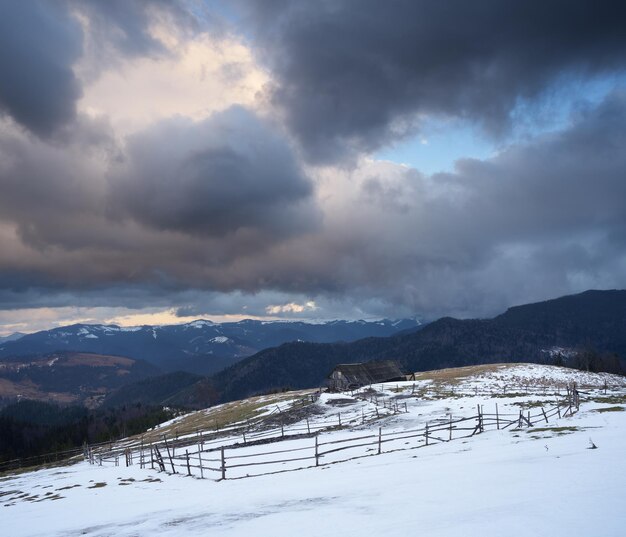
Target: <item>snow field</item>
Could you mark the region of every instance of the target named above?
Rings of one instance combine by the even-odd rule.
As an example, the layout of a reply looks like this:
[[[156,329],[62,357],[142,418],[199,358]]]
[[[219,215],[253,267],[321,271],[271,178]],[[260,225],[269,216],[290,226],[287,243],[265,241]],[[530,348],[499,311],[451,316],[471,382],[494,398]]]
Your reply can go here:
[[[388,443],[381,454],[334,464],[330,455],[317,467],[244,479],[231,479],[237,470],[245,475],[249,467],[230,468],[225,482],[164,473],[132,466],[94,466],[84,463],[11,476],[0,482],[0,494],[3,532],[14,537],[77,535],[103,536],[184,535],[272,536],[281,535],[370,535],[384,532],[391,535],[468,536],[535,535],[623,536],[626,519],[624,512],[626,466],[623,447],[626,439],[626,391],[621,377],[611,378],[605,394],[603,377],[586,376],[588,383],[579,414],[514,430],[494,430],[450,442],[435,442],[424,448],[393,451]],[[388,385],[377,391],[379,399],[401,397],[408,410],[382,419],[320,434],[319,441],[378,434],[378,428],[402,434],[443,417],[473,415],[481,404],[485,413],[492,413],[497,403],[500,412],[518,414],[520,407],[552,401],[554,389],[542,390],[549,372],[546,368],[497,370],[498,377],[486,376],[484,385],[471,376],[435,390],[437,381],[423,382],[419,389],[429,387],[430,392],[414,398],[412,381],[404,386]],[[326,394],[317,402],[319,423],[332,423],[338,410],[356,415],[366,402],[355,399],[353,404],[332,405],[333,398],[350,399],[349,394]],[[311,449],[314,438],[303,438],[231,450],[241,455],[260,449],[275,450],[296,447]],[[488,385],[495,396],[476,395],[476,386],[484,393]],[[513,397],[501,397],[502,382]],[[561,383],[568,371],[554,373]],[[532,383],[528,393],[521,393],[527,383]],[[452,389],[455,396],[440,397]],[[540,406],[530,408],[536,414]]]

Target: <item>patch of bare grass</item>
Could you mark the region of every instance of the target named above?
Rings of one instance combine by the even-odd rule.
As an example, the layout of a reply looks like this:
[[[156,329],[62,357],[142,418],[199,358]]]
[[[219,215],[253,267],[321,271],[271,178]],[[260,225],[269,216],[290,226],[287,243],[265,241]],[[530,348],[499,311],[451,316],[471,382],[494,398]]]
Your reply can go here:
[[[606,407],[592,410],[595,412],[601,413],[610,412],[621,412],[625,410],[624,407],[618,406],[614,406],[610,407]]]

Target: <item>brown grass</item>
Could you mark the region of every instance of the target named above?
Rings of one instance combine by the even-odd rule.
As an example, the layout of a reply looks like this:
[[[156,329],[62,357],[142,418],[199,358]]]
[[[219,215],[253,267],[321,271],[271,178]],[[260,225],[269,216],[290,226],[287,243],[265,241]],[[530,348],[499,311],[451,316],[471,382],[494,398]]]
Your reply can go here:
[[[252,422],[257,419],[261,409],[270,405],[277,405],[286,400],[300,398],[305,399],[315,392],[315,389],[304,390],[252,397],[244,400],[235,401],[189,414],[174,423],[143,433],[143,439],[145,443],[161,441],[164,434],[169,438],[196,433],[198,430],[206,432],[220,430],[231,425],[248,420]],[[136,435],[134,439],[139,440],[142,435]]]
[[[444,382],[450,384],[455,384],[459,381],[468,377],[486,373],[494,372],[520,365],[517,363],[509,364],[490,364],[469,366],[454,368],[449,368],[415,373],[415,380],[431,380],[437,382]]]

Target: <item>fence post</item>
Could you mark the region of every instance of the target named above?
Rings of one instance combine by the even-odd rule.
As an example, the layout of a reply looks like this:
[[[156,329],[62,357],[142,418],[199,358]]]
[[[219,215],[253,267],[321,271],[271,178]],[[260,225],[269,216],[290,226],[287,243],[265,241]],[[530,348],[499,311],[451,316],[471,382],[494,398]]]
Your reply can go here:
[[[310,425],[308,417],[307,419],[306,417],[307,431],[309,435],[311,431],[310,430]]]
[[[561,418],[560,405],[558,400],[557,399],[556,404],[558,416],[559,420]]]
[[[243,443],[246,444],[246,441],[245,430],[242,431],[243,439]]]
[[[429,433],[429,427],[428,423],[426,423],[425,430],[425,445],[428,446],[429,444],[429,436],[428,431]]]
[[[150,447],[150,457],[151,469],[154,470],[154,461],[153,446],[151,442]]]
[[[188,475],[191,476],[190,464],[189,459],[189,455],[188,450],[185,450],[186,456],[186,460]]]
[[[338,422],[340,428],[342,424],[341,423],[341,414],[339,411],[338,416]]]
[[[226,480],[226,469],[225,454],[225,450],[223,445],[220,449],[221,453],[221,470],[222,480]]]
[[[449,432],[449,441],[453,440],[452,439],[452,414],[450,414]]]
[[[528,426],[530,427],[532,426],[530,410],[527,411],[527,416]]]
[[[169,447],[168,443],[167,442],[166,435],[163,435],[163,437],[166,449],[168,454],[168,458],[169,458],[173,473],[175,474],[176,472],[173,462]]]
[[[318,440],[318,434],[316,434],[315,437],[315,465],[316,467],[319,466],[319,459]]]
[[[548,420],[544,409],[542,405],[541,409],[546,423],[548,423]]]
[[[201,477],[202,480],[204,478],[203,471],[202,460],[201,455],[201,451],[199,448],[198,453],[199,465]]]
[[[378,407],[377,406],[375,407],[376,413],[377,418],[381,417],[379,415]]]
[[[382,427],[379,427],[378,442],[378,454],[380,455],[382,451]]]
[[[499,416],[498,405],[497,403],[495,404],[496,410],[496,414],[497,430],[499,430],[500,429],[499,424]]]

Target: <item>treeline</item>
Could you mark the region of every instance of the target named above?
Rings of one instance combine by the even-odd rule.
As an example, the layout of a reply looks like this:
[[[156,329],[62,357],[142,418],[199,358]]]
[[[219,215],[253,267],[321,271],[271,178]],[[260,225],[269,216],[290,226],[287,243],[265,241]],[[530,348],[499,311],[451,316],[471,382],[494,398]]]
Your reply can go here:
[[[607,352],[600,352],[594,349],[587,349],[578,352],[571,356],[567,356],[562,353],[557,353],[554,357],[553,365],[561,366],[565,366],[584,371],[597,373],[600,372],[606,372],[616,374],[625,374],[619,354]]]
[[[78,406],[63,406],[36,401],[23,401],[9,405],[0,410],[0,462],[52,453],[82,446],[86,442],[91,444],[109,441],[140,433],[175,416],[174,411],[160,407],[137,404],[113,408],[91,410]]]

